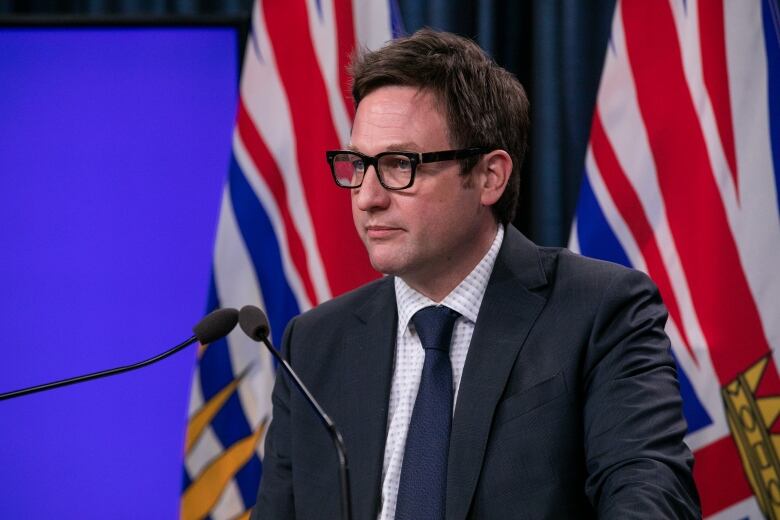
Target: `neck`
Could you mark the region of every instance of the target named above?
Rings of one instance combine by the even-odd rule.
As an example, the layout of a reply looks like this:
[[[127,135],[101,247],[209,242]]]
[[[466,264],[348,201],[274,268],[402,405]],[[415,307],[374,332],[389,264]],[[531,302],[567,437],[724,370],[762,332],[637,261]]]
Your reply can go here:
[[[409,274],[401,276],[405,283],[412,288],[435,302],[439,303],[457,287],[473,270],[488,252],[496,236],[498,224],[493,218],[477,232],[472,246],[467,249],[467,254],[458,258],[450,258],[448,264],[437,266],[437,273],[428,272],[415,275]]]

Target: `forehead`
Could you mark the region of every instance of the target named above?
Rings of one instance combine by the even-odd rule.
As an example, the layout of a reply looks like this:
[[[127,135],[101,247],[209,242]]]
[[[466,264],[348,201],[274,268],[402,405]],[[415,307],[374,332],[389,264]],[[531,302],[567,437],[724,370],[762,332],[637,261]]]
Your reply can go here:
[[[435,96],[429,91],[407,86],[386,86],[375,90],[362,99],[357,109],[351,136],[351,145],[366,153],[374,153],[403,144],[416,145],[417,151],[430,150],[434,147],[441,150],[449,144],[448,129],[445,116]]]

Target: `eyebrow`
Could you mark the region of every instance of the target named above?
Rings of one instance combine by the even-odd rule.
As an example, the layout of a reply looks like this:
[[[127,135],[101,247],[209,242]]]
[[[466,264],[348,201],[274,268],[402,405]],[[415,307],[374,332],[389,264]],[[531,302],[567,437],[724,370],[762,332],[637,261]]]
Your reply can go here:
[[[398,151],[404,151],[409,152],[409,151],[417,153],[419,148],[420,147],[410,141],[405,143],[401,143],[391,144],[386,147],[385,151],[395,152]],[[351,144],[350,143],[347,147],[348,150],[352,151],[361,152],[358,148]]]

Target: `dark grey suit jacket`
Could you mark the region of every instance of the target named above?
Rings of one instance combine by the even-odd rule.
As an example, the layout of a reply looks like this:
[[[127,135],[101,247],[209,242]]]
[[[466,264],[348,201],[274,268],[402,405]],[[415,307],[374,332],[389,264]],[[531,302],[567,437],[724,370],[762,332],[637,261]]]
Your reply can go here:
[[[565,250],[537,247],[512,227],[508,227],[478,317],[462,377],[453,420],[448,465],[446,513],[447,520],[479,519],[604,518],[699,518],[698,496],[691,475],[692,455],[682,441],[686,430],[669,342],[663,330],[667,315],[656,288],[644,274],[615,265],[580,257]],[[379,509],[388,402],[394,358],[397,314],[392,277],[387,277],[323,304],[293,320],[285,333],[283,352],[342,432],[348,450],[354,519],[375,519]],[[340,519],[336,456],[331,441],[316,417],[284,376],[278,376],[273,395],[274,414],[265,445],[264,470],[254,519]]]

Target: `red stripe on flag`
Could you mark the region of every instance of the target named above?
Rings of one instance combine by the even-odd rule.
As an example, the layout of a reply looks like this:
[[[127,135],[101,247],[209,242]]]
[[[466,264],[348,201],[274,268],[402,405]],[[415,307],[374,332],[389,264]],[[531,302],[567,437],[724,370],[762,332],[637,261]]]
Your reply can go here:
[[[271,192],[275,200],[280,213],[287,238],[288,249],[293,263],[303,284],[307,296],[312,304],[316,303],[317,299],[316,295],[307,266],[307,255],[299,234],[293,223],[288,207],[286,190],[280,169],[251,120],[242,99],[240,99],[238,108],[237,125],[238,130],[245,147],[257,169]]]
[[[377,277],[370,265],[367,254],[355,231],[351,216],[349,191],[335,187],[324,157],[325,149],[339,148],[340,144],[330,111],[326,87],[317,60],[309,31],[308,13],[305,0],[291,0],[284,2],[263,2],[262,6],[280,78],[286,92],[296,139],[296,153],[304,190],[328,281],[333,295],[339,294]]]
[[[355,111],[350,91],[350,81],[347,69],[352,51],[355,47],[355,37],[352,0],[335,0],[334,4],[336,25],[337,31],[338,55],[338,60],[340,91],[349,115],[350,119],[354,119]]]
[[[607,136],[597,107],[594,114],[591,131],[591,145],[596,163],[606,186],[618,210],[624,219],[641,250],[650,276],[657,285],[672,318],[678,327],[684,343],[692,358],[696,359],[686,333],[678,303],[653,230],[641,203],[638,195],[628,179],[618,160],[613,148]]]
[[[675,26],[670,7],[667,2],[620,2],[629,60],[634,78],[639,106],[650,141],[671,230],[691,292],[691,296],[720,382],[724,384],[732,380],[769,349],[757,308],[746,279],[709,160],[704,140],[684,74]]]
[[[725,437],[696,451],[693,472],[697,488],[700,494],[703,518],[709,516],[746,499],[752,496],[752,491],[745,475],[742,470],[742,463],[736,446],[730,437]]]
[[[732,123],[726,52],[723,2],[712,0],[698,2],[699,32],[704,82],[711,101],[720,138],[727,162],[734,182],[735,188],[738,193],[738,175],[736,161],[734,136]]]

